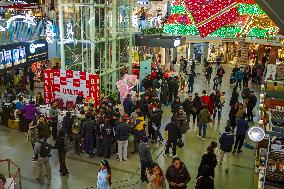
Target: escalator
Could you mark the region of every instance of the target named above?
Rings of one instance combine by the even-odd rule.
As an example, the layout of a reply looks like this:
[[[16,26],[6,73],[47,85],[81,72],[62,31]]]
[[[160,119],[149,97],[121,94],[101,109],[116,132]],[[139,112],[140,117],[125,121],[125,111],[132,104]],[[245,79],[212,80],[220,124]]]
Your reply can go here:
[[[284,34],[284,10],[283,12],[284,4],[284,0],[255,0],[255,1],[268,15],[273,21],[280,29],[280,33],[283,34]]]

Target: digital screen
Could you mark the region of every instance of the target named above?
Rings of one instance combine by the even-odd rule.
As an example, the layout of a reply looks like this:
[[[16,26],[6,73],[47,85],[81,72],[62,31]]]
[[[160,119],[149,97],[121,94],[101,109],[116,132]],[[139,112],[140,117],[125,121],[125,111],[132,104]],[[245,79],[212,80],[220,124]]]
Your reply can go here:
[[[20,60],[20,50],[18,49],[13,49],[13,61],[14,65],[17,65],[21,63]]]
[[[7,50],[9,51],[4,51],[5,63],[6,67],[11,67],[12,65],[12,57],[11,50]]]
[[[25,47],[21,47],[23,48],[20,48],[20,54],[19,58],[21,63],[25,63],[26,62],[26,58]]]
[[[4,56],[3,52],[0,52],[0,69],[4,69],[5,68],[4,61],[5,63]]]

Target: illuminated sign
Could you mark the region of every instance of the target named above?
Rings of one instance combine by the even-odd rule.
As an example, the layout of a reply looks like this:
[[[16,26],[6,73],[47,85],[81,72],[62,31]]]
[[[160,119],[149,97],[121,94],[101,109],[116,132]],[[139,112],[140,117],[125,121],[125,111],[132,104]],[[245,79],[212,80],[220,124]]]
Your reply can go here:
[[[53,26],[51,22],[49,21],[47,21],[46,28],[46,39],[47,43],[52,43],[54,42],[54,38],[56,35],[53,30]]]
[[[30,44],[30,51],[32,54],[35,53],[37,48],[45,47],[47,45],[43,44],[32,44],[34,43]]]
[[[7,20],[6,25],[6,27],[5,28],[1,26],[0,27],[0,32],[2,31],[6,31],[7,28],[8,30],[12,22],[18,19],[23,19],[23,22],[28,24],[28,27],[32,26],[30,25],[36,26],[36,22],[34,21],[34,17],[31,17],[31,16],[27,14],[28,15],[18,15],[14,16]]]

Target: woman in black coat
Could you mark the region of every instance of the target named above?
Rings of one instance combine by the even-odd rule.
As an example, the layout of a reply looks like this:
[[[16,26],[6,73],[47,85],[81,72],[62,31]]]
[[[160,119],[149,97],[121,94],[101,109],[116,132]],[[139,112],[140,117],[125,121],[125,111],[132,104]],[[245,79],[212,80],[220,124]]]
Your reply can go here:
[[[207,151],[202,157],[200,165],[198,169],[198,173],[197,178],[202,175],[202,170],[205,165],[209,166],[209,177],[210,175],[213,179],[215,176],[214,170],[217,164],[217,160],[216,156],[214,152],[214,150],[210,145],[207,149]]]
[[[64,140],[68,140],[65,138],[65,134],[63,129],[60,129],[57,140],[56,141],[55,146],[52,148],[58,149],[58,155],[60,167],[59,173],[60,172],[62,176],[68,176],[69,174],[69,172],[66,165],[66,161],[65,163],[67,149],[66,148],[66,141]]]
[[[238,101],[239,95],[237,91],[237,87],[235,86],[233,89],[232,96],[230,102],[230,106],[234,106]]]
[[[206,165],[202,168],[202,170],[201,175],[197,178],[196,183],[195,189],[214,189],[214,180],[210,175],[210,167]]]

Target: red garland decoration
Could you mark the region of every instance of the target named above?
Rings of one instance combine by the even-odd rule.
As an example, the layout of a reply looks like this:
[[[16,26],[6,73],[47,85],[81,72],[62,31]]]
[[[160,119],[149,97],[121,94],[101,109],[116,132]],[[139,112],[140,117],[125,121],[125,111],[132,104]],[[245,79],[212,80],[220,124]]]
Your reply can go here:
[[[238,9],[236,6],[229,11],[222,14],[214,19],[213,19],[205,24],[201,25],[202,26],[197,26],[199,32],[201,37],[205,37],[209,34],[222,27],[233,22],[238,16]]]
[[[185,0],[185,4],[186,4],[188,10],[191,11],[197,9],[201,6],[208,2],[209,1],[211,0]]]
[[[248,4],[255,4],[255,0],[237,0],[237,3]]]
[[[166,24],[179,24],[190,25],[191,23],[191,22],[190,18],[186,15],[176,14],[171,14],[173,15],[169,15],[171,16],[167,19]]]
[[[223,10],[231,5],[237,1],[235,0],[225,0],[227,1],[221,0],[213,0],[208,3],[203,5],[197,9],[192,11],[191,12],[192,15],[196,24],[197,24],[206,20],[212,16]]]

